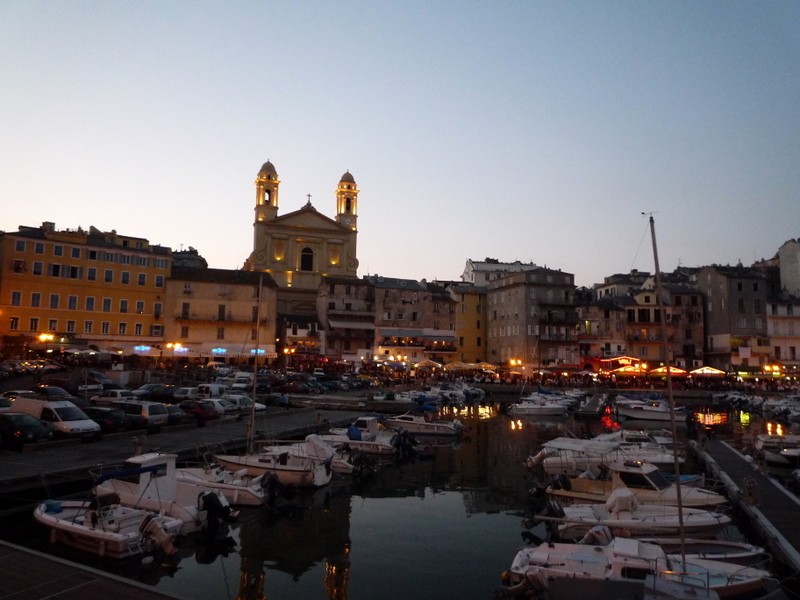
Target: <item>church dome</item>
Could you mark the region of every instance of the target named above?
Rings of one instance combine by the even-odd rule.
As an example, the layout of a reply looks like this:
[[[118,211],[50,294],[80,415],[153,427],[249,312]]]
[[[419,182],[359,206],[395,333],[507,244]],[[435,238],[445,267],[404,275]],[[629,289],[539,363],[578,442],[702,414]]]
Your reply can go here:
[[[273,179],[277,177],[277,173],[275,167],[269,160],[263,164],[259,172],[259,175],[267,176],[268,178]],[[268,177],[271,175],[273,177]]]
[[[353,175],[348,171],[347,170],[340,180],[340,183],[351,183],[355,184],[355,181]]]

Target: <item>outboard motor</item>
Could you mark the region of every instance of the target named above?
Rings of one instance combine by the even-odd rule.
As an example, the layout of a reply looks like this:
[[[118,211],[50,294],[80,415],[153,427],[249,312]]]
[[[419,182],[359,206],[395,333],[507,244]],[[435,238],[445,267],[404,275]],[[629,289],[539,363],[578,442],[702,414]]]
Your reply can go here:
[[[208,524],[209,528],[217,528],[222,521],[231,522],[235,521],[238,515],[238,511],[233,510],[225,497],[213,491],[202,492],[198,498],[198,506],[208,514]]]

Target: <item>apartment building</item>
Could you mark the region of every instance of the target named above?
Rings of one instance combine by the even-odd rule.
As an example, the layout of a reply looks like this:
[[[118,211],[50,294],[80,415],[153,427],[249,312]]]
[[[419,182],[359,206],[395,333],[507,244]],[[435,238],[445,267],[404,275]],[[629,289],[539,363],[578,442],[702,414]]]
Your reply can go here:
[[[148,239],[95,229],[57,230],[54,223],[46,222],[39,227],[20,226],[18,232],[0,232],[0,333],[5,354],[22,356],[29,350],[60,350],[76,348],[88,348],[121,355],[150,352],[150,348],[163,340],[164,322],[165,284],[171,269],[171,249],[149,243]]]

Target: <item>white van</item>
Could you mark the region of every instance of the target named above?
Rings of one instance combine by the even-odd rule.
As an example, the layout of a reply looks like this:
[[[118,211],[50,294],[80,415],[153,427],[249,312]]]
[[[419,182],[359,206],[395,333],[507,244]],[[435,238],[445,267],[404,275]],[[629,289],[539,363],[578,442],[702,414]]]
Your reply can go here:
[[[101,429],[99,424],[89,418],[83,411],[70,401],[66,400],[47,400],[20,396],[13,399],[13,410],[29,414],[40,420],[48,427],[53,430],[56,436],[63,437],[98,438],[101,434]]]
[[[217,383],[206,383],[197,385],[197,396],[199,399],[214,398],[222,398],[228,391],[227,386]]]

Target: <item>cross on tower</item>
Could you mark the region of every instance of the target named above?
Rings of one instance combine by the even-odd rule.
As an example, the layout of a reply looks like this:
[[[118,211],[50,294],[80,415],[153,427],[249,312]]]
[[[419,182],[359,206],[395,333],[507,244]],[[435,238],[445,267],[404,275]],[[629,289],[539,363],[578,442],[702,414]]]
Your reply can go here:
[[[310,206],[311,202],[311,194],[309,194],[311,193],[307,194],[308,203]]]

